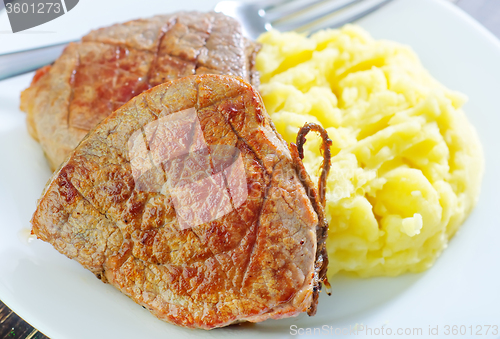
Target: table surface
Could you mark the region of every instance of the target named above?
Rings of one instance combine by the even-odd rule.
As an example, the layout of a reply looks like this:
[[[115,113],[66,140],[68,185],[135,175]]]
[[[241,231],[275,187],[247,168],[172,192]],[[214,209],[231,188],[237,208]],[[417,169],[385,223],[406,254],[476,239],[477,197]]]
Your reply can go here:
[[[500,38],[500,0],[449,0],[451,1],[474,17],[493,33]],[[46,339],[47,337],[36,329],[31,326],[0,301],[0,339]]]

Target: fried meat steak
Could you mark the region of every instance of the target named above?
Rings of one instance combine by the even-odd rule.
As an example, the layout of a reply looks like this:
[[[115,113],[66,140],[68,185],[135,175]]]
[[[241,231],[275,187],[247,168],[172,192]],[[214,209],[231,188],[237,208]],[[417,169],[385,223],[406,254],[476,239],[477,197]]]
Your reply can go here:
[[[242,321],[256,322],[299,315],[302,311],[315,314],[318,294],[325,275],[327,261],[324,243],[327,227],[317,191],[312,186],[293,144],[288,145],[275,130],[257,91],[239,77],[213,75],[195,75],[164,83],[137,96],[113,113],[88,134],[48,182],[32,220],[32,231],[38,238],[50,243],[61,253],[77,261],[103,281],[111,284],[162,320],[185,327],[211,329]],[[163,151],[163,158],[155,162],[160,173],[145,176],[158,184],[156,188],[144,184],[139,188],[137,172],[146,160],[154,157]],[[232,208],[223,210],[223,200],[212,186],[221,170],[225,172],[223,195],[232,197],[225,203]],[[236,150],[237,160],[223,161],[231,149]],[[196,124],[183,124],[194,116]],[[180,131],[175,141],[170,131]],[[180,147],[190,151],[181,157]],[[201,217],[196,223],[192,215]],[[166,122],[162,131],[159,122]],[[180,207],[188,214],[181,215]]]
[[[44,67],[36,73],[31,86],[21,94],[21,109],[26,112],[29,132],[40,143],[54,171],[91,129],[112,112],[140,93],[163,82],[194,74],[225,74],[239,76],[254,85],[258,80],[254,68],[254,59],[259,46],[243,37],[240,25],[236,20],[219,13],[181,12],[176,14],[156,16],[149,19],[136,20],[96,30],[83,37],[81,42],[71,43],[53,65]]]

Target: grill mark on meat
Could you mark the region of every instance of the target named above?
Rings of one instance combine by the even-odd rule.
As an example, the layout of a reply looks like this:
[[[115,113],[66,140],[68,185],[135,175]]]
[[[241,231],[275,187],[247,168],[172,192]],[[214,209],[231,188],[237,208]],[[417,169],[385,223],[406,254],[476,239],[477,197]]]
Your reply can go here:
[[[74,94],[72,99],[69,103],[70,113],[69,120],[70,126],[88,131],[102,119],[136,95],[142,92],[149,87],[145,79],[147,75],[147,70],[154,55],[147,51],[140,51],[131,47],[127,47],[90,41],[86,41],[75,46],[79,59],[78,65],[74,67],[75,81],[72,87]]]
[[[189,140],[189,145],[191,146],[193,144],[194,140],[194,135],[196,130],[197,124],[192,124],[191,127],[191,132]],[[196,233],[196,228],[198,227],[194,226],[196,227],[192,227],[188,230],[193,234],[194,234],[200,243],[202,244],[204,243],[200,237],[198,233]],[[195,84],[196,94],[195,109],[197,110],[198,108],[199,96],[199,87],[197,83]],[[207,247],[210,252],[212,256],[210,257],[212,258],[217,262],[220,268],[224,267],[223,266],[219,261],[214,253],[210,247],[211,246],[207,246]],[[219,271],[223,273],[226,279],[226,281],[229,280],[227,275],[225,271],[221,269]],[[166,172],[165,169],[164,167],[164,172]],[[213,165],[212,163],[212,167],[213,169]],[[187,148],[190,149],[190,147]],[[207,259],[208,260],[211,258]]]
[[[199,61],[199,57],[203,48],[207,49],[207,42],[210,37],[214,23],[215,18],[212,16],[210,17],[209,26],[207,32],[208,33],[205,39],[204,40],[202,49],[198,50],[198,52],[196,56],[195,67],[195,73],[197,73],[199,66],[200,68]]]
[[[251,231],[255,232],[259,228],[256,226],[252,227],[249,227],[248,229],[241,239],[232,247],[226,250],[219,253],[215,254],[211,250],[213,257],[224,255],[225,255],[229,254],[227,253],[233,251],[238,248],[242,241],[248,236]],[[204,262],[208,259],[199,259],[195,260],[191,260],[190,263],[194,264],[195,263],[199,263]],[[177,249],[173,249],[168,253],[173,253],[178,252],[182,250],[182,247],[181,247]],[[200,237],[197,233],[193,232],[193,233],[201,243],[204,243]],[[166,226],[162,224],[162,226],[157,229],[160,230]],[[222,263],[217,259],[218,263],[222,266]],[[233,285],[234,287],[239,288],[242,286],[237,286]],[[139,260],[143,260],[138,258],[137,258]]]
[[[213,254],[212,255],[222,267],[222,263],[218,260],[217,256],[226,255],[230,252],[237,248],[238,248],[242,241],[244,241],[247,236],[248,236],[250,232],[256,233],[259,226],[255,225],[250,226],[245,233],[239,240],[236,244],[226,250],[216,254],[212,251],[209,251]],[[248,151],[252,152],[248,146],[240,140],[241,144],[241,147],[246,147]],[[231,280],[232,286],[235,288],[241,288],[241,283],[240,286],[235,285],[233,280]],[[197,237],[202,244],[203,242],[199,235],[195,232],[194,232]],[[229,195],[232,199],[231,195],[229,191],[228,186],[226,186],[226,190],[227,190]],[[247,265],[250,260],[250,255],[246,261]],[[258,157],[254,154],[253,153],[254,159]],[[236,209],[233,204],[233,210],[237,210]],[[193,263],[197,262],[199,261],[193,261]],[[227,274],[225,274],[226,276],[227,278]],[[243,279],[241,279],[242,283]],[[199,92],[196,93],[199,94]],[[258,215],[257,218],[258,220]]]
[[[209,245],[207,247],[210,252],[212,256],[203,261],[205,262],[213,258],[217,263],[219,266],[219,268],[218,273],[222,273],[225,277],[226,282],[227,281],[231,281],[230,280],[225,270],[221,269],[223,267],[222,263],[218,260],[217,256],[215,255]],[[200,237],[200,235],[195,231],[196,227],[191,227],[190,230],[196,237],[201,244],[203,244],[204,243]]]
[[[175,23],[170,26],[168,31],[163,35],[158,46],[158,53],[164,48],[166,49],[162,55],[163,59],[163,65],[168,64],[167,70],[171,67],[180,73],[176,77],[195,74],[197,69],[198,57],[204,47],[211,32],[211,24],[214,19],[214,15],[207,15],[199,13],[193,13],[189,15],[185,13],[180,13],[176,18]],[[178,42],[177,45],[181,46],[186,45],[185,49],[180,51],[175,49],[171,50],[172,46],[172,38]],[[203,39],[202,46],[198,46],[189,39],[194,35],[199,38]],[[205,31],[200,31],[196,24],[202,24],[204,20],[208,20],[208,26]],[[154,65],[154,70],[158,70],[159,74],[163,72],[158,56]],[[159,79],[155,79],[154,83],[149,82],[151,86],[157,84]],[[164,82],[172,78],[162,78],[160,82]],[[188,75],[186,73],[192,65],[192,70]],[[184,27],[187,32],[181,32]],[[184,69],[182,69],[184,64]]]
[[[119,269],[130,257],[141,262],[142,262],[146,267],[148,263],[142,259],[137,257],[133,255],[134,251],[135,243],[134,239],[131,239],[127,244],[123,243],[128,246],[125,250],[126,256],[123,260],[120,260],[120,264],[118,266],[114,266],[115,269]],[[144,234],[138,240],[144,245],[151,245],[154,240],[154,238],[158,233],[165,225],[164,224],[154,231],[153,239],[150,239],[149,234],[147,229],[141,233],[147,233],[147,238],[148,239],[144,240]],[[136,211],[136,214],[140,214],[140,224],[142,224],[144,219],[144,213],[138,213],[144,211],[145,208],[148,202],[152,200],[159,193],[147,193],[146,203],[141,207],[141,211]],[[137,230],[129,235],[134,238],[136,233],[139,233],[139,230]],[[128,200],[129,201],[133,198],[133,193]],[[122,234],[123,237],[123,230],[119,229]],[[152,264],[158,264],[158,260],[156,262]],[[109,218],[114,219],[110,215]],[[151,242],[148,244],[145,242]],[[155,259],[152,256],[151,259]],[[105,216],[108,217],[108,215]]]
[[[108,146],[114,153],[118,158],[119,156],[119,162],[115,163],[111,163],[114,164],[116,164],[125,162],[126,161],[126,157],[124,156],[122,152],[114,147],[110,146]],[[96,156],[93,154],[89,153],[85,153],[85,155],[92,156]]]
[[[309,187],[304,186],[298,177],[292,174],[292,176],[289,180],[292,181],[294,180],[292,179],[296,179],[301,183],[305,190],[308,197],[309,198],[311,198],[309,194],[311,193],[308,190]],[[286,199],[284,198],[283,200],[291,211],[293,211],[294,210],[294,206]],[[288,180],[287,178],[290,176],[287,174],[285,175],[284,176],[285,180]],[[301,218],[301,222],[306,223],[306,221]],[[291,236],[295,235],[299,230],[298,231],[292,234]],[[295,172],[294,174],[296,174]]]
[[[226,121],[226,122],[230,127],[233,132],[241,143],[242,143],[252,152],[254,156],[258,161],[261,166],[261,167],[265,169],[262,159],[260,159],[258,155],[254,149],[245,141],[237,131],[230,120],[224,117]],[[217,105],[219,104],[218,102]]]
[[[151,74],[155,68],[159,55],[160,47],[164,37],[170,26],[170,25],[169,21],[160,31],[160,33],[153,60],[148,71],[146,81],[151,88],[150,81],[152,74]],[[171,25],[175,25],[177,21],[177,18],[175,18],[173,24]]]
[[[258,162],[262,169],[266,170],[263,162],[255,151],[239,134],[230,120],[223,115],[225,121],[230,127],[232,131],[236,136],[239,142],[246,146],[247,149],[252,152],[253,156]],[[274,172],[276,166],[278,165],[279,161],[274,164],[270,177],[269,176],[265,191],[264,198],[261,204],[260,210],[257,216],[257,225],[255,226],[256,238],[258,238],[258,232],[260,228],[260,222],[262,211],[264,207],[272,181],[272,175]],[[250,267],[252,262],[252,258],[255,253],[256,247],[256,241],[254,241],[252,245],[252,249],[250,254],[246,265],[245,272],[241,281],[241,285],[242,287],[247,278],[248,271]],[[197,86],[197,95],[197,104],[199,101],[199,91]],[[218,105],[222,100],[213,104]],[[233,96],[229,100],[233,99],[238,96]],[[240,241],[244,239],[242,238]]]
[[[203,38],[203,46],[199,49],[196,52],[195,59],[194,64],[195,62],[195,73],[199,66],[199,61],[198,61],[202,48],[206,48],[206,44],[210,36],[211,32],[213,26],[214,18],[212,15],[209,19],[207,32],[207,36]],[[184,61],[190,62],[191,60],[185,55],[181,54],[179,57]],[[185,36],[182,36],[178,39],[181,39]],[[189,24],[188,27],[190,26]]]
[[[152,166],[156,167],[156,165],[154,163],[153,156],[150,148],[150,144],[145,131],[144,126],[141,126],[141,130],[143,139],[146,145],[147,152],[147,156]],[[165,183],[167,182],[167,179],[165,171],[163,170],[164,171],[160,171],[162,176],[162,182]],[[158,120],[158,117],[155,117],[155,120]],[[152,139],[153,141],[154,137],[154,135]]]
[[[119,221],[114,218],[108,213],[111,206],[106,209],[105,211],[101,212],[99,206],[94,205],[85,195],[84,193],[80,191],[77,187],[71,183],[70,183],[76,192],[78,192],[79,196],[84,200],[97,212],[107,219],[110,220],[116,224]],[[133,192],[131,192],[131,196],[127,197],[127,201],[130,199],[133,194]],[[122,233],[123,236],[123,231],[120,229]]]
[[[229,185],[226,176],[223,176],[224,186],[226,192],[229,197],[232,208],[232,210],[236,210],[232,195],[229,189]],[[198,110],[198,103],[200,99],[199,94],[199,87],[197,83],[196,86],[196,98],[195,109]],[[215,167],[213,162],[212,155],[209,153],[208,155],[211,168],[214,169]],[[227,137],[227,135],[220,137],[219,141],[221,140],[225,137]],[[213,106],[215,105],[210,105],[212,106],[206,107],[208,108]],[[205,43],[206,45],[206,41],[205,39]],[[212,19],[211,22],[213,21]],[[210,25],[209,28],[211,27]],[[233,133],[234,135],[234,130]]]
[[[67,128],[70,128],[70,112],[71,102],[73,101],[74,97],[74,87],[76,71],[78,69],[80,62],[80,54],[81,53],[77,52],[77,59],[76,63],[75,68],[72,72],[70,78],[70,86],[71,90],[69,98],[69,104],[67,108],[67,118],[66,120],[67,124]]]
[[[275,169],[280,162],[276,162],[273,167],[270,175],[266,184],[265,192],[257,218],[256,233],[256,238],[252,245],[252,249],[250,253],[249,259],[246,266],[242,281],[242,287],[246,281],[248,275],[248,271],[251,266],[252,262],[252,258],[254,257],[255,252],[257,243],[258,235],[260,228],[262,212],[265,206],[266,201],[269,199],[269,192],[272,183],[272,179]],[[254,152],[255,157],[257,157]],[[262,164],[260,165],[264,168]],[[246,146],[251,148],[248,145]]]
[[[150,151],[149,141],[144,130],[144,127],[141,127],[142,134],[146,144],[148,151]],[[192,125],[189,140],[190,144],[194,143],[193,142],[195,129],[195,125]],[[196,236],[201,243],[203,243],[202,239],[198,235],[195,230],[195,228],[192,228],[188,231]],[[212,256],[218,263],[222,268],[222,263],[219,262],[215,254],[210,250]],[[198,103],[199,95],[199,91],[198,86],[196,83],[197,97],[196,103]],[[151,138],[152,141],[155,137],[156,129]],[[166,181],[165,169],[162,172]],[[229,252],[235,248],[231,248],[223,253]],[[134,256],[135,259],[143,261],[143,260]],[[180,251],[182,249],[171,251],[172,252]],[[220,271],[225,274],[226,278],[228,278],[224,271]],[[200,260],[199,262],[203,262],[207,260]],[[227,192],[229,193],[229,189],[226,187]],[[165,226],[163,224],[160,229]],[[198,261],[193,261],[194,264]],[[142,219],[143,217],[142,213],[141,215]],[[150,157],[152,155],[148,154]],[[257,156],[254,154],[255,158]],[[155,120],[157,120],[157,116],[156,118]]]
[[[66,214],[66,223],[78,207],[78,204],[73,204],[76,198],[77,197],[81,198],[83,202],[87,203],[90,208],[104,218],[104,219],[109,220],[108,216],[102,213],[90,203],[86,197],[73,185],[70,179],[68,179],[68,173],[72,172],[73,168],[72,164],[69,164],[61,169],[61,176],[56,179],[58,187],[57,193],[63,196],[67,203],[68,203],[73,207],[69,210],[65,209],[64,213]],[[73,258],[78,257],[80,253],[80,250],[73,246],[77,250],[77,254],[73,256],[68,255],[68,257]],[[107,241],[106,246],[102,252],[104,256],[107,248]],[[114,232],[114,230],[119,229],[113,225],[113,231],[110,232],[110,234]],[[92,270],[91,270],[95,275],[101,274]],[[101,263],[101,273],[104,271]],[[60,187],[64,187],[64,191],[61,191]],[[59,184],[61,177],[63,182]]]
[[[221,103],[232,100],[238,98],[239,94],[238,93],[233,95],[228,95],[227,97],[221,98],[217,100],[215,100],[210,105],[202,107],[201,109],[205,109],[212,108],[215,106],[219,106]],[[200,109],[198,105],[195,106],[196,109]],[[197,103],[198,101],[199,97],[198,99],[197,97]],[[227,122],[227,119],[226,120]]]
[[[255,238],[251,241],[252,243],[252,249],[250,252],[249,256],[246,258],[245,263],[245,270],[242,275],[241,273],[240,275],[241,277],[239,286],[234,286],[237,288],[241,289],[243,286],[245,279],[245,277],[247,273],[250,266],[252,256],[253,256],[256,243],[257,235],[259,227],[260,214],[262,210],[262,206],[259,213],[257,216],[257,221],[252,224],[248,229],[248,230],[245,235],[241,238],[234,248],[229,251],[231,251],[239,247],[244,240],[248,237],[252,236]],[[262,205],[263,207],[263,203],[262,201]]]
[[[258,162],[262,169],[266,170],[263,162],[255,151],[241,136],[237,131],[231,121],[223,115],[224,118],[227,125],[228,124],[233,132],[236,136],[239,142],[246,146],[247,149],[252,152],[253,156]],[[269,195],[268,194],[272,181],[272,176],[277,165],[278,165],[279,161],[274,164],[271,174],[268,179],[265,190],[264,198],[261,204],[260,210],[257,216],[257,224],[255,228],[256,236],[256,240],[258,237],[258,232],[260,228],[260,224],[261,216],[266,201]],[[255,253],[256,247],[256,241],[254,241],[252,245],[252,249],[248,259],[241,283],[242,287],[247,278],[248,271],[250,267],[252,262],[252,258]],[[197,102],[199,102],[199,95],[197,98]],[[219,105],[220,101],[214,104]],[[233,96],[230,100],[235,98]]]

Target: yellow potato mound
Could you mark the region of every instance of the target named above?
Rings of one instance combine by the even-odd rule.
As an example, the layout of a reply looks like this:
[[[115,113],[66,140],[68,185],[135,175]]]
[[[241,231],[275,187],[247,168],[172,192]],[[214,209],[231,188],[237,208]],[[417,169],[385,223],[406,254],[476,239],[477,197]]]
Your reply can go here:
[[[278,130],[288,142],[294,142],[298,129],[306,122],[316,122],[326,128],[332,141],[332,166],[327,185],[326,213],[330,226],[327,243],[329,258],[329,276],[343,272],[363,277],[384,275],[393,276],[408,272],[419,272],[429,268],[440,254],[477,201],[483,168],[483,155],[477,136],[461,109],[466,99],[462,94],[448,90],[432,78],[422,66],[418,58],[410,48],[390,41],[376,41],[359,27],[348,25],[341,29],[321,31],[308,38],[294,33],[267,32],[258,39],[264,45],[257,57],[257,68],[261,74],[261,93],[266,107]],[[305,146],[305,167],[317,183],[322,158],[319,152],[321,139],[311,133]]]

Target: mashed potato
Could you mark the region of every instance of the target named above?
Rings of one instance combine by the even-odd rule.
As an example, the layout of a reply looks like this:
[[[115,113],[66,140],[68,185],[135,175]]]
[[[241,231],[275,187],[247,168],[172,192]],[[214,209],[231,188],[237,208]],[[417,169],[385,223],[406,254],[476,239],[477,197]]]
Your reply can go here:
[[[477,136],[461,109],[466,99],[463,95],[446,89],[428,74],[410,48],[393,42],[375,40],[359,27],[350,25],[338,30],[321,31],[309,38],[293,33],[270,32],[259,37],[263,47],[257,58],[257,67],[261,74],[261,92],[265,105],[277,128],[287,141],[294,142],[298,129],[306,122],[316,122],[326,128],[332,140],[332,168],[328,178],[326,211],[330,226],[327,244],[329,256],[329,277],[341,271],[364,277],[381,275],[394,276],[406,272],[420,272],[430,267],[442,251],[476,203],[483,169],[483,156]],[[319,153],[320,139],[311,133],[305,146],[305,167],[317,183],[322,158]]]

